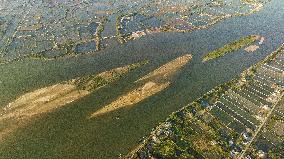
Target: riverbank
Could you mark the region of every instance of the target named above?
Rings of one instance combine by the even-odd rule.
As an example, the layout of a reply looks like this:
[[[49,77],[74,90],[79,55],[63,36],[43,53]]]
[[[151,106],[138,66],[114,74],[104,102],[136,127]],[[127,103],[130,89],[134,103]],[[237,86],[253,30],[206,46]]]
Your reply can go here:
[[[274,62],[280,61],[284,53],[284,45],[276,51],[272,53],[263,60],[246,70],[237,78],[227,83],[221,85],[208,92],[202,97],[178,111],[173,113],[165,122],[161,123],[141,145],[124,158],[161,158],[206,158],[210,157],[217,158],[227,158],[244,157],[249,149],[252,142],[255,142],[256,137],[263,127],[271,117],[278,103],[281,99],[284,93],[284,86],[283,75],[272,79],[261,72],[263,65],[273,65]],[[267,150],[260,150],[269,155]]]

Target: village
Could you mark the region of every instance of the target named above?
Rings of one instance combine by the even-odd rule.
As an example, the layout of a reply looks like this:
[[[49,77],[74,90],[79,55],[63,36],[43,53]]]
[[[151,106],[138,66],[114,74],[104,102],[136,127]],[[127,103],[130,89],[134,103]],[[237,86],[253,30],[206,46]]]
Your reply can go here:
[[[140,38],[147,35],[163,32],[189,32],[200,29],[205,29],[222,20],[238,16],[248,15],[260,9],[265,1],[261,1],[257,2],[241,0],[233,4],[224,1],[214,0],[210,2],[202,1],[198,2],[194,1],[185,2],[179,1],[174,2],[170,1],[163,2],[159,1],[143,1],[138,3],[134,0],[130,3],[106,1],[99,1],[95,3],[91,1],[78,2],[68,1],[59,1],[55,0],[49,1],[36,1],[30,2],[27,0],[18,5],[16,1],[5,1],[3,11],[0,15],[0,35],[4,37],[0,41],[0,45],[1,63],[7,63],[27,58],[38,59],[54,59],[68,57],[73,57],[82,54],[93,54],[105,48],[118,46],[122,43]],[[16,11],[21,7],[25,7],[27,10]]]
[[[127,155],[126,158],[217,158],[244,158],[248,159],[257,158],[268,158],[279,157],[283,155],[281,150],[284,139],[283,127],[284,117],[283,105],[284,85],[284,63],[283,65],[284,50],[283,46],[276,51],[272,53],[262,61],[247,70],[238,78],[215,88],[196,101],[174,113],[163,123],[158,126],[151,134],[148,138],[145,138],[137,150]]]

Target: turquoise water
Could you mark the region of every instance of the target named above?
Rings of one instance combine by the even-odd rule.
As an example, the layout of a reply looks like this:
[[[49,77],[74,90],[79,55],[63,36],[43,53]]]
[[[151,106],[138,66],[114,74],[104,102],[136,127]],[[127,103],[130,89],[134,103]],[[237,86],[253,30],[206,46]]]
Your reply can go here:
[[[29,159],[36,158],[97,158],[101,159],[118,158],[119,154],[125,154],[135,146],[143,136],[147,135],[159,122],[164,120],[169,114],[195,99],[218,84],[228,81],[256,62],[268,55],[283,43],[284,31],[284,0],[272,0],[261,12],[245,17],[237,17],[221,22],[206,30],[200,30],[189,33],[162,33],[149,35],[122,45],[109,47],[93,55],[78,55],[78,57],[48,61],[25,60],[5,65],[0,65],[0,105],[4,106],[22,94],[52,84],[79,76],[96,73],[116,67],[121,66],[141,60],[149,59],[151,63],[131,73],[119,81],[112,84],[107,87],[95,92],[79,101],[37,118],[28,125],[16,131],[0,145],[0,158],[25,158]],[[91,113],[114,100],[119,96],[131,90],[135,85],[130,83],[172,59],[187,53],[193,54],[193,60],[181,70],[178,76],[174,76],[174,82],[168,89],[132,107],[119,110],[95,119],[89,120],[85,118]],[[201,57],[209,51],[220,47],[229,42],[251,34],[259,34],[265,37],[266,41],[259,50],[251,54],[241,51],[205,63],[201,63]]]

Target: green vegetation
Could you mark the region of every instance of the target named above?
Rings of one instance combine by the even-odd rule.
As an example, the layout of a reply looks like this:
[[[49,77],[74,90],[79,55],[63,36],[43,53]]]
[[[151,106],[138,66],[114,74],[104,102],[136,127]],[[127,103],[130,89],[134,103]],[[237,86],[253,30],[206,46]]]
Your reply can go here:
[[[235,86],[238,81],[237,78],[231,81],[220,85],[216,87],[197,100],[185,107],[178,111],[171,114],[165,123],[171,123],[170,126],[163,126],[163,124],[158,127],[153,135],[159,139],[156,141],[151,141],[151,138],[148,138],[145,143],[149,143],[153,149],[148,152],[158,158],[188,158],[186,159],[195,158],[207,158],[211,157],[216,158],[228,158],[229,153],[225,150],[229,148],[228,143],[223,140],[221,132],[223,134],[222,128],[225,126],[218,120],[209,116],[205,108],[201,104],[203,100],[209,101],[208,103],[212,104],[218,100],[220,96],[224,93],[229,89]],[[237,138],[238,135],[231,131],[225,133],[233,138]],[[147,153],[147,145],[145,145],[141,150]],[[156,134],[166,134],[168,133],[171,135],[165,136]]]
[[[260,37],[257,35],[250,35],[246,37],[245,37],[231,43],[227,44],[224,46],[213,51],[208,53],[208,54],[203,57],[203,62],[205,62],[212,59],[218,58],[225,55],[226,54],[235,51],[251,44],[255,42]]]
[[[5,62],[5,60],[1,57],[1,53],[0,56],[0,64],[4,64]]]
[[[256,3],[258,1],[254,0],[240,0],[244,3]]]
[[[189,112],[182,111],[184,113],[178,113],[171,116],[168,120],[169,122],[173,123],[167,128],[170,135],[165,137],[158,136],[159,142],[153,143],[153,155],[158,158],[206,158],[210,157],[217,158],[227,158],[229,154],[223,150],[223,145],[218,143],[218,137],[217,132],[204,123],[199,121],[199,119],[193,118],[194,115]],[[191,129],[193,126],[195,130]]]
[[[117,80],[123,75],[129,72],[146,64],[150,61],[146,60],[141,62],[128,65],[127,66],[118,68],[103,72],[97,75],[91,75],[83,77],[80,77],[73,80],[67,82],[67,83],[76,85],[77,88],[80,89],[84,90],[93,91],[97,89],[107,85]]]
[[[284,148],[284,145],[281,145],[275,148],[270,150],[268,153],[269,158],[274,159],[283,159],[284,155],[284,150],[283,152]]]
[[[176,157],[175,154],[177,147],[177,146],[172,140],[166,139],[168,140],[164,140],[161,144],[162,145],[158,145],[154,146],[154,153],[155,153],[159,156],[160,153],[162,158],[163,155],[166,158],[171,158]]]
[[[43,54],[39,54],[33,53],[29,55],[28,54],[27,58],[36,59],[46,59],[44,55]]]
[[[101,34],[104,30],[104,27],[107,22],[107,18],[103,18],[101,23],[99,25],[96,32],[96,38],[95,36],[96,42],[96,46],[97,50],[100,50],[101,48]]]
[[[120,43],[124,43],[125,41],[121,32],[122,28],[121,23],[121,19],[125,16],[121,15],[119,16],[117,16],[116,19],[116,35],[117,39]]]
[[[245,150],[241,147],[250,140],[242,136],[243,131],[249,136],[253,136],[254,129],[248,126],[244,126],[233,120],[230,116],[232,113],[221,107],[222,111],[217,110],[215,114],[214,106],[216,102],[222,100],[223,95],[230,94],[230,90],[237,90],[241,91],[254,81],[255,74],[260,66],[276,58],[276,55],[283,52],[284,46],[283,44],[278,50],[272,53],[264,59],[249,68],[237,77],[226,83],[220,85],[208,92],[200,98],[179,110],[171,114],[167,120],[162,124],[161,124],[152,132],[150,137],[144,140],[143,146],[138,152],[138,154],[142,154],[156,158],[183,158],[180,156],[188,156],[185,158],[192,158],[191,155],[195,158],[229,158],[231,152],[234,153],[238,153]],[[269,152],[269,154],[272,158],[276,158],[282,155],[279,151],[282,147],[276,148]],[[271,125],[270,123],[266,129],[272,130],[275,124],[275,115],[270,118]],[[249,119],[254,119],[249,116],[244,116]],[[235,110],[239,112],[245,111]],[[239,118],[243,123],[243,119]]]

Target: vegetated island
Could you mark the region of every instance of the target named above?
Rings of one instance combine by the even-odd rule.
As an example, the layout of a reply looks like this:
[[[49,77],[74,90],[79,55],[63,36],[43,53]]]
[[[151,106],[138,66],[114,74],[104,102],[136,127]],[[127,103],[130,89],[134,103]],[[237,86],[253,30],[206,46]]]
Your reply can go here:
[[[259,158],[262,156],[279,158],[282,155],[281,150],[284,142],[282,128],[279,132],[279,125],[283,125],[283,118],[284,110],[281,99],[283,104],[284,90],[283,69],[281,74],[274,74],[273,78],[269,76],[271,72],[263,72],[262,69],[268,69],[278,71],[276,67],[283,57],[284,53],[284,44],[279,49],[271,54],[263,60],[246,70],[238,77],[229,82],[219,85],[200,98],[177,111],[171,114],[169,118],[154,129],[149,137],[145,138],[140,145],[139,145],[124,158],[139,158],[143,159],[150,158],[178,158],[183,159],[204,158]],[[264,142],[267,144],[268,150],[261,146]],[[273,130],[266,127],[274,127],[278,129]]]
[[[121,96],[117,99],[114,101],[91,114],[89,118],[94,118],[104,114],[107,113],[114,111],[118,109],[126,107],[131,106],[140,102],[147,98],[148,98],[164,90],[171,85],[171,76],[175,74],[185,65],[192,59],[192,55],[188,54],[186,54],[171,61],[167,63],[153,71],[141,78],[137,81],[135,83],[139,82],[139,86],[136,88]]]
[[[242,48],[250,45],[258,40],[262,39],[261,38],[261,36],[257,35],[251,35],[244,37],[240,39],[225,45],[222,47],[215,50],[211,52],[210,52],[203,57],[203,62],[205,62],[213,59],[218,58],[227,54],[238,50]]]
[[[136,63],[117,68],[94,75],[88,75],[83,77],[79,77],[74,79],[56,84],[27,93],[21,96],[1,109],[0,110],[0,128],[0,140],[15,129],[20,126],[26,124],[28,120],[37,115],[50,112],[56,109],[66,105],[88,95],[93,92],[113,82],[119,80],[123,76],[128,73],[132,70],[136,69],[148,63],[148,61],[144,61]],[[4,124],[8,122],[8,126]],[[3,123],[5,126],[2,128]]]

